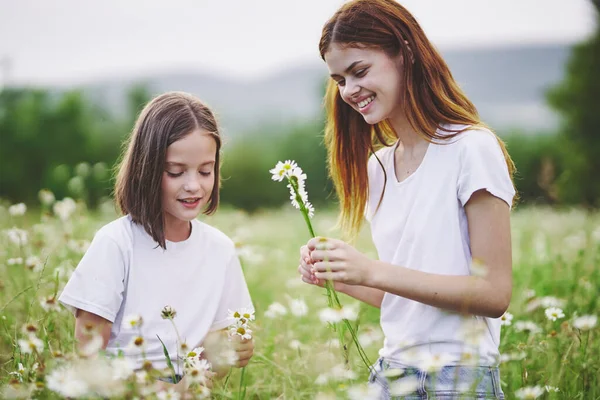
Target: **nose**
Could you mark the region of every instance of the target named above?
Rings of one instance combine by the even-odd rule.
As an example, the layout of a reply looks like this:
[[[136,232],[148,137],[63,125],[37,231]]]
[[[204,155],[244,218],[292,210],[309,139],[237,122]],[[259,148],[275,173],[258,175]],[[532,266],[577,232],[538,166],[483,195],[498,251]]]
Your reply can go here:
[[[359,93],[361,89],[360,84],[359,86],[355,79],[347,79],[344,86],[343,87],[343,97],[349,102],[354,102],[354,98],[356,98]]]
[[[185,191],[190,193],[194,193],[198,192],[201,188],[201,178],[199,174],[191,174],[186,181],[184,185],[184,189]]]

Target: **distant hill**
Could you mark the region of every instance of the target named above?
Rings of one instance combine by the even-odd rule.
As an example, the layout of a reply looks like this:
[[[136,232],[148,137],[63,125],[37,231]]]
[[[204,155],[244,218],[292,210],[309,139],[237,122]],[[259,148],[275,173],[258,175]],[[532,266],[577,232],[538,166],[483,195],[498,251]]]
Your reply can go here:
[[[174,72],[144,77],[126,77],[95,82],[82,87],[92,98],[116,112],[123,108],[126,91],[134,82],[145,81],[153,94],[171,90],[183,90],[198,95],[216,110],[228,136],[235,136],[267,122],[272,125],[282,124],[295,120],[316,117],[321,110],[321,98],[327,73],[324,63],[316,63],[290,69],[253,81],[242,81],[204,74],[200,71],[180,73]],[[565,45],[514,47],[441,51],[455,78],[478,108],[484,120],[500,132],[514,127],[534,132],[556,128],[557,118],[545,104],[544,91],[561,80],[570,49]]]

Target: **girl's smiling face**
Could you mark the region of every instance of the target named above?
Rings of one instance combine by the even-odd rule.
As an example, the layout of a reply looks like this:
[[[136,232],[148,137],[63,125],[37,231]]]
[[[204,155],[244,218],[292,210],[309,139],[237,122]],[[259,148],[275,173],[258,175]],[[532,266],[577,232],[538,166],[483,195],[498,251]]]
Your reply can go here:
[[[188,227],[188,222],[196,218],[209,200],[215,183],[215,169],[217,146],[215,139],[207,131],[196,129],[181,139],[174,142],[167,148],[163,175],[161,184],[163,213],[165,217],[165,232],[176,231],[181,227]]]
[[[402,60],[401,56],[391,58],[382,50],[371,48],[350,47],[333,43],[325,54],[325,59],[332,79],[336,81],[342,99],[354,109],[361,114],[367,123],[374,124],[390,118],[403,115],[401,100],[401,91],[405,90],[401,82],[401,76]]]

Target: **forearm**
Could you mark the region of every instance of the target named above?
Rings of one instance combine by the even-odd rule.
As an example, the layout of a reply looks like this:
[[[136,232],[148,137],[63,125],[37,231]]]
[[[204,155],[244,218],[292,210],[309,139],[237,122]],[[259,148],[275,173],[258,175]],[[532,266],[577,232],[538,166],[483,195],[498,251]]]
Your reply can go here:
[[[340,284],[338,291],[377,308],[380,308],[385,292],[377,288],[355,285]]]
[[[460,276],[433,274],[394,265],[380,261],[373,261],[373,265],[367,281],[367,286],[383,291],[446,310],[495,318],[500,317],[505,311],[510,301],[510,288],[506,296],[506,290],[500,291],[484,278],[475,276]]]

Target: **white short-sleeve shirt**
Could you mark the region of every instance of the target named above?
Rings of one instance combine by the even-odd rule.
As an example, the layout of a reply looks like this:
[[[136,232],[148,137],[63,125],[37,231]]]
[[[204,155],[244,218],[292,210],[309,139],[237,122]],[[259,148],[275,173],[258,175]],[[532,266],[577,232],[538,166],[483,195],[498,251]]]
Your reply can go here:
[[[197,220],[193,220],[191,234],[187,240],[179,242],[166,241],[166,250],[162,249],[141,226],[133,222],[129,216],[124,216],[102,227],[96,234],[90,246],[59,297],[59,301],[74,313],[79,309],[93,313],[113,322],[107,352],[115,354],[120,350],[136,364],[137,368],[141,367],[143,359],[139,350],[129,347],[130,342],[140,332],[122,327],[124,317],[131,315],[141,315],[143,319],[142,333],[146,344],[146,359],[152,362],[155,368],[163,368],[167,366],[162,347],[157,335],[164,341],[172,360],[177,358],[177,336],[170,321],[161,319],[161,310],[168,304],[177,311],[174,321],[182,340],[191,348],[202,342],[209,331],[226,328],[233,322],[228,319],[228,311],[243,308],[254,309],[233,242],[219,230]]]
[[[365,215],[371,224],[372,235],[380,260],[419,271],[445,275],[469,275],[472,261],[465,205],[475,191],[482,189],[503,200],[510,206],[515,193],[506,162],[494,133],[481,129],[466,130],[451,140],[429,144],[424,159],[416,171],[404,180],[398,183],[394,169],[394,152],[397,145],[379,150],[376,154],[383,164],[387,178],[383,200],[376,211],[385,181],[384,172],[374,156],[370,158],[368,167],[369,185],[369,199]],[[417,366],[435,355],[450,356],[448,364],[459,364],[463,353],[476,354],[480,365],[497,365],[499,356],[500,320],[476,316],[466,317],[386,292],[381,305],[381,325],[386,338],[379,354],[400,364]],[[473,339],[473,325],[479,325],[481,335]],[[451,125],[452,129],[465,128]]]

